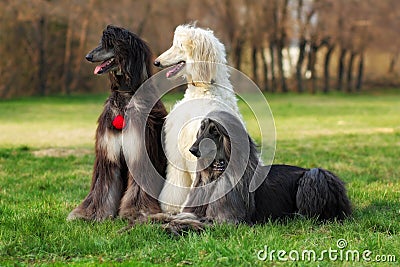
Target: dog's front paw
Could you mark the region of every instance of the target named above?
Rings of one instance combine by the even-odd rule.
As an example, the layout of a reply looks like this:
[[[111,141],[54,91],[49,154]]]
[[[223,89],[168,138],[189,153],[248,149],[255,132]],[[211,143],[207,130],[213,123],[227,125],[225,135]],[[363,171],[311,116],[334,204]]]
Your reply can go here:
[[[79,207],[78,207],[71,211],[67,217],[67,221],[71,221],[81,219],[81,220],[92,221],[99,221],[97,222],[103,221],[107,219],[114,219],[115,215],[110,212],[102,212],[104,213],[98,212],[94,212],[88,209],[83,209]]]
[[[67,221],[71,221],[80,219],[83,220],[93,220],[94,217],[93,214],[89,214],[83,210],[79,208],[77,208],[72,211],[71,211],[67,217]]]

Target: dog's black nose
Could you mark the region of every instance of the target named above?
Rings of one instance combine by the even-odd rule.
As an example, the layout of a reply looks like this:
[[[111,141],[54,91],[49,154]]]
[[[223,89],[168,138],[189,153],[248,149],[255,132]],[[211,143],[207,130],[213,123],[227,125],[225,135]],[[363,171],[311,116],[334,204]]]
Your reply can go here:
[[[88,54],[85,56],[86,60],[91,61],[93,60],[93,55],[89,53],[90,54]]]
[[[160,61],[156,60],[155,62],[154,60],[154,65],[158,67],[162,66],[161,65]]]
[[[194,156],[198,158],[199,157],[201,156],[200,149],[199,151],[198,147],[192,146],[189,150]]]

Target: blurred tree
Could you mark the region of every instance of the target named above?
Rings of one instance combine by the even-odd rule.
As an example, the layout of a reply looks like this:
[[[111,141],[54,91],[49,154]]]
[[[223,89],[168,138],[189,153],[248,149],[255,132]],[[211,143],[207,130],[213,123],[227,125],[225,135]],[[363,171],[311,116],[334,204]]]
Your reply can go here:
[[[306,87],[313,92],[320,90],[328,92],[333,81],[338,90],[360,91],[366,76],[368,80],[379,79],[389,84],[400,83],[398,62],[400,51],[400,2],[396,0],[373,1],[369,0],[219,0],[192,1],[186,0],[161,0],[157,1],[137,0],[122,0],[117,3],[104,0],[12,0],[0,0],[0,98],[24,95],[69,94],[77,92],[96,92],[105,90],[106,77],[94,78],[91,64],[87,63],[84,58],[85,54],[97,44],[102,31],[107,24],[119,25],[135,32],[148,42],[156,56],[166,50],[171,44],[174,29],[179,24],[195,22],[202,27],[211,28],[226,46],[230,65],[250,75],[263,90],[287,92],[293,84],[298,92],[306,91]],[[296,46],[298,55],[293,67],[290,59]],[[309,68],[310,84],[305,83],[305,68]],[[368,64],[378,58],[380,64]],[[383,72],[381,64],[387,64]]]
[[[246,41],[248,37],[247,31],[248,27],[248,10],[246,7],[246,3],[242,0],[207,0],[205,2],[208,12],[217,19],[215,27],[219,29],[226,41],[226,47],[235,68],[242,71],[243,54]]]
[[[284,58],[283,51],[287,44],[288,38],[287,29],[289,18],[289,14],[288,10],[289,0],[272,0],[271,4],[273,12],[272,17],[272,23],[271,27],[273,28],[271,36],[270,35],[271,68],[274,69],[274,58],[276,54],[276,56],[280,81],[280,85],[282,92],[288,92],[288,89],[284,69]]]
[[[373,33],[374,38],[372,41],[372,45],[374,50],[379,50],[384,49],[388,54],[389,59],[388,63],[387,72],[390,74],[395,74],[396,67],[398,62],[400,51],[400,1],[396,0],[387,0],[383,1],[374,2],[374,11],[371,15],[373,24],[370,25]]]
[[[297,90],[300,94],[304,91],[303,80],[303,65],[305,58],[306,53],[307,37],[307,33],[309,28],[311,24],[311,19],[314,17],[316,9],[307,5],[305,5],[304,0],[298,0],[296,11],[296,24],[297,28],[296,30],[297,36],[296,34],[298,45],[298,54],[299,52],[298,59],[296,65],[296,70]]]
[[[75,61],[73,63],[73,68],[74,74],[72,77],[72,81],[70,85],[70,90],[75,91],[77,87],[80,82],[81,74],[81,68],[83,60],[83,57],[86,53],[86,42],[88,31],[89,16],[86,14],[91,14],[88,11],[94,10],[94,6],[95,0],[90,0],[81,5],[77,5],[77,13],[80,14],[79,18],[80,22],[80,26],[76,29],[80,29],[79,38],[78,37],[79,43],[76,52],[77,55],[81,55],[75,57]]]

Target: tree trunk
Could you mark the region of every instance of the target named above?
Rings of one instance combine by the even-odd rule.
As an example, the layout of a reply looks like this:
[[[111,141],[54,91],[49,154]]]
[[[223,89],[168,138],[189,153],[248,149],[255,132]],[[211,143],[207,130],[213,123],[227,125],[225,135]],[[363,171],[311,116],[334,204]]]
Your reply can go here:
[[[354,59],[356,55],[356,53],[355,52],[351,52],[351,55],[349,59],[347,74],[347,92],[352,92],[353,88],[352,80],[353,76],[353,67]]]
[[[1,94],[0,98],[5,99],[3,98],[7,98],[10,96],[14,93],[12,89],[13,89],[12,82],[16,77],[18,73],[19,72],[12,72],[10,75],[9,79],[6,80],[8,80],[5,84],[2,84],[0,92],[1,92]],[[2,82],[4,83],[4,81]]]
[[[89,20],[89,15],[87,14],[83,14],[82,12],[81,25],[81,30],[79,40],[79,44],[77,52],[78,56],[76,56],[76,61],[74,65],[74,72],[73,79],[70,86],[71,90],[71,91],[76,89],[79,83],[81,75],[80,76],[81,70],[81,68],[83,60],[85,53],[84,48],[85,50],[85,46],[87,35],[87,31]],[[90,0],[88,4],[88,6],[87,10],[93,10],[95,0]]]
[[[277,52],[278,56],[278,69],[280,77],[282,90],[284,93],[288,92],[284,70],[283,65],[284,61],[283,52],[284,47],[283,40],[279,40],[279,45],[277,46],[278,50]]]
[[[389,67],[388,72],[389,74],[394,73],[395,67],[398,60],[399,55],[399,51],[395,51],[397,52],[393,54],[391,58]]]
[[[330,61],[332,54],[334,50],[334,45],[328,45],[328,49],[325,55],[324,70],[324,86],[323,91],[324,93],[328,93],[330,90]]]
[[[310,50],[308,56],[308,65],[307,69],[310,71],[311,75],[311,91],[313,94],[317,92],[317,85],[316,83],[317,79],[315,65],[316,67],[316,56],[318,49],[318,47],[313,41],[310,46]]]
[[[66,34],[65,48],[64,57],[63,67],[62,82],[62,90],[65,94],[70,95],[70,89],[69,85],[70,79],[70,72],[71,54],[72,34],[72,27],[73,29],[72,22],[72,17],[73,16],[69,15]]]
[[[279,31],[280,35],[279,33],[280,38],[278,40],[278,64],[280,76],[281,80],[282,92],[286,93],[288,91],[285,74],[284,71],[284,59],[283,52],[285,45],[287,37],[286,28],[287,17],[289,0],[284,0],[283,7],[282,5],[281,17],[279,25],[280,30]]]
[[[347,52],[347,49],[341,48],[340,54],[339,57],[338,71],[337,78],[337,91],[342,91],[343,81],[343,77],[345,69],[345,63],[344,63]]]
[[[257,54],[258,50],[256,46],[253,46],[252,49],[252,65],[253,79],[254,83],[258,85],[259,84],[258,73],[258,69]]]
[[[145,13],[142,20],[140,21],[136,31],[136,34],[139,36],[141,36],[143,32],[147,22],[148,18],[152,16],[149,15],[151,11],[151,5],[152,1],[148,1],[146,4],[145,11]]]
[[[277,85],[275,73],[275,43],[274,41],[270,41],[269,48],[271,60],[271,79],[272,85],[271,92],[275,92],[277,88]]]
[[[358,73],[357,77],[356,88],[357,92],[360,92],[361,90],[363,77],[364,69],[364,55],[362,52],[359,57]]]
[[[241,70],[242,59],[242,55],[243,49],[244,41],[242,41],[242,38],[239,38],[236,42],[236,44],[234,48],[234,61],[235,67],[237,70]]]
[[[298,60],[296,66],[296,71],[297,89],[299,93],[302,93],[304,91],[303,84],[303,79],[302,70],[303,64],[305,57],[305,49],[307,41],[306,40],[304,36],[303,35],[300,39],[299,44],[299,55]]]
[[[38,91],[39,95],[44,96],[46,93],[46,81],[47,77],[46,73],[45,50],[45,31],[46,33],[45,24],[45,19],[43,16],[39,19],[38,24],[38,87]]]
[[[267,60],[266,49],[263,47],[262,47],[260,52],[261,52],[263,68],[264,90],[265,91],[267,92],[270,91],[269,85],[268,68],[268,64]]]

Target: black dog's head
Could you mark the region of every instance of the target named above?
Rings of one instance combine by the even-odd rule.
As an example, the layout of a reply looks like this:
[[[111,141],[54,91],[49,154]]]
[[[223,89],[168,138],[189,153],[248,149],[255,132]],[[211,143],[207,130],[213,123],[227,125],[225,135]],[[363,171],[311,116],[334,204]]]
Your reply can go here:
[[[195,142],[189,150],[192,154],[198,158],[198,168],[216,173],[218,177],[223,171],[228,171],[228,163],[231,167],[229,172],[233,175],[240,173],[249,165],[257,165],[258,161],[258,154],[256,145],[248,134],[242,122],[237,116],[230,112],[217,110],[207,114],[205,119],[202,120],[201,126],[197,134],[197,138]]]
[[[110,25],[109,24],[103,32],[100,45],[91,51],[86,55],[86,59],[91,62],[103,62],[99,65],[95,67],[94,73],[99,75],[107,73],[110,73],[110,76],[118,80],[125,79],[124,82],[131,90],[136,88],[146,79],[150,76],[151,53],[149,48],[146,43],[133,33],[123,28]]]
[[[217,172],[223,172],[226,167],[230,157],[230,143],[229,136],[225,128],[219,123],[215,120],[208,118],[201,121],[201,126],[197,134],[197,138],[195,142],[189,150],[195,156],[202,162],[208,162],[207,166],[200,166],[206,168],[212,168],[212,171]]]

